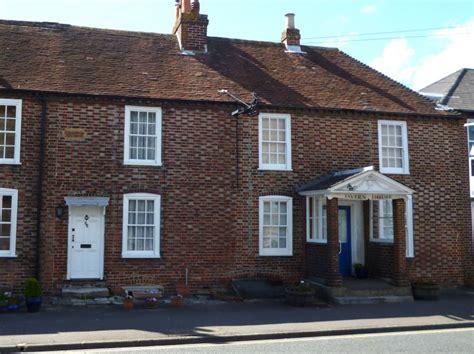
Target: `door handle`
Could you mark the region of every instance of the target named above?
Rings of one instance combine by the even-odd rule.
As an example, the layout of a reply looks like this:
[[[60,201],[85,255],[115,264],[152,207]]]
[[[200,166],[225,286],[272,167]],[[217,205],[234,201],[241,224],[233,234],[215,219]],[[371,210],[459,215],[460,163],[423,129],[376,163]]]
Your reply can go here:
[[[342,252],[342,243],[343,242],[339,241],[339,256]]]

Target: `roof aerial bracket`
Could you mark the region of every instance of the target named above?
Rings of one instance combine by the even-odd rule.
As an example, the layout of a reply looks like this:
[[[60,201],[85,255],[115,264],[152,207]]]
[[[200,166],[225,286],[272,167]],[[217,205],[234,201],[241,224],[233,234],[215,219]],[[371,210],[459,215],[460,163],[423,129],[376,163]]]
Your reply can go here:
[[[251,102],[247,103],[235,95],[231,93],[227,90],[226,89],[225,89],[218,90],[219,93],[224,94],[230,97],[241,105],[239,108],[231,113],[232,116],[238,118],[240,115],[245,114],[249,116],[254,116],[258,115],[258,104],[259,102],[257,94],[254,92],[252,92],[252,96],[253,98]]]

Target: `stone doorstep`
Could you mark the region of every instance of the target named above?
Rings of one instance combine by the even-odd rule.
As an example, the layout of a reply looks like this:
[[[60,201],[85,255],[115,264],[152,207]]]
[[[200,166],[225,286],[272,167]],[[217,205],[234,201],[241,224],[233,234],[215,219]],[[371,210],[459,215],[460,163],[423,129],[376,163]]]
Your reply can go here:
[[[83,299],[86,298],[102,298],[109,297],[109,289],[104,287],[69,287],[65,288],[62,288],[62,297],[69,298]]]
[[[370,304],[393,303],[404,303],[413,302],[414,300],[412,296],[364,296],[362,297],[347,296],[343,297],[333,297],[332,300],[335,304],[340,305],[357,305]]]
[[[62,297],[55,297],[51,299],[52,305],[69,306],[75,306],[98,305],[122,305],[123,297],[113,296],[115,297],[104,297],[90,298],[86,298],[80,299],[82,298]]]
[[[385,286],[385,284],[379,288],[355,289],[344,287],[330,287],[315,281],[308,280],[307,282],[316,289],[317,295],[330,302],[341,305],[348,304],[366,304],[389,303],[411,302],[414,301],[412,296],[411,287],[403,287]]]

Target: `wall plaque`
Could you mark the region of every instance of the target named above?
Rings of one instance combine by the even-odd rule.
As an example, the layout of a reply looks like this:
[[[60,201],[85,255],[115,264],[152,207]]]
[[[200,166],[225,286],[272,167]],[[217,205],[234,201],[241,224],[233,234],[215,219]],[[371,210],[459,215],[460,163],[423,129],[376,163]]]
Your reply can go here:
[[[63,132],[64,139],[67,141],[76,142],[81,142],[86,140],[87,138],[87,133],[85,129],[81,128],[65,128]]]

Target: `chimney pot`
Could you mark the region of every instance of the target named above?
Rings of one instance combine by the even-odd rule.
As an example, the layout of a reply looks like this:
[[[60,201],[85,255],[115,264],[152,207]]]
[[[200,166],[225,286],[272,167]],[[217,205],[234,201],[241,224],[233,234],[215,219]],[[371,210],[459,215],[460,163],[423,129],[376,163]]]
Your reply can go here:
[[[282,33],[281,42],[285,44],[287,51],[293,53],[302,53],[300,45],[300,38],[301,38],[299,29],[295,28],[295,14],[291,13],[285,14],[286,20],[286,27]]]
[[[209,21],[207,15],[200,14],[200,4],[198,0],[182,0],[177,1],[178,7],[176,21],[172,32],[177,36],[180,48],[183,52],[190,53],[207,53],[207,29]]]
[[[199,0],[193,0],[191,3],[191,11],[196,14],[199,14],[200,10],[200,5]]]
[[[295,29],[295,14],[293,13],[289,13],[285,15],[286,19],[286,29]]]
[[[182,8],[182,13],[190,13],[192,9],[191,6],[191,0],[182,0],[181,4]]]

